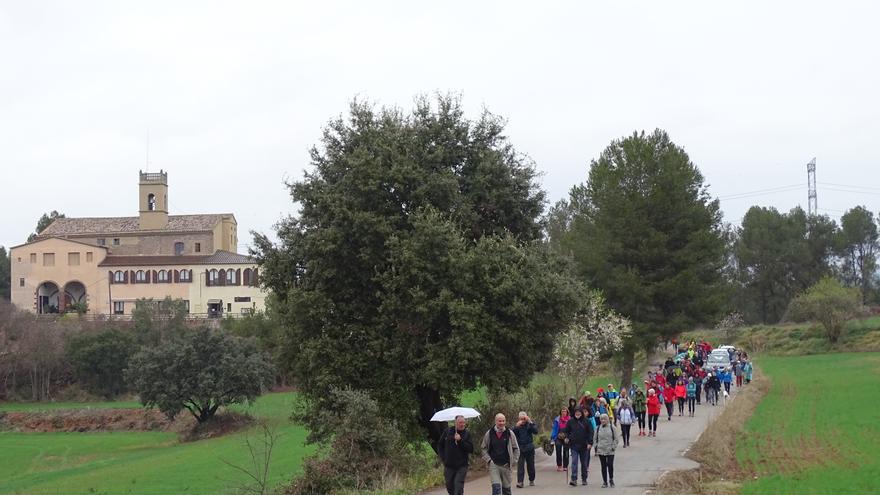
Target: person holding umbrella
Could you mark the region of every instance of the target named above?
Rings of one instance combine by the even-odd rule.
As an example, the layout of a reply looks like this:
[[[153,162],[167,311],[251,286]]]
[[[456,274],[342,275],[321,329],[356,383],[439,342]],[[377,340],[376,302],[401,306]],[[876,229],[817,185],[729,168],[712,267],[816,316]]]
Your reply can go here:
[[[444,465],[444,476],[448,495],[464,495],[464,486],[469,464],[469,456],[473,453],[474,449],[470,433],[466,429],[466,419],[461,414],[455,417],[454,426],[445,430],[441,436],[438,446],[438,453]]]
[[[482,458],[488,464],[492,491],[492,495],[511,495],[511,470],[517,466],[520,451],[516,437],[506,426],[506,417],[501,412],[495,415],[495,426],[487,431],[483,438],[481,445]]]

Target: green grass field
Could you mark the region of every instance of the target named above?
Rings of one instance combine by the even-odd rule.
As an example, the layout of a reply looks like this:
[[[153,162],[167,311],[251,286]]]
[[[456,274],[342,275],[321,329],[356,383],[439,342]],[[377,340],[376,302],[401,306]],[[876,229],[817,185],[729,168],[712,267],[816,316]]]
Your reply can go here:
[[[756,474],[760,478],[743,486],[742,494],[859,494],[880,493],[880,372],[880,353],[843,353],[798,357],[766,357],[759,360],[760,369],[773,381],[771,389],[747,423],[737,450],[737,460],[743,468]]]
[[[246,477],[223,463],[223,459],[238,465],[245,465],[251,461],[243,443],[247,434],[258,440],[256,429],[219,438],[179,444],[176,434],[157,432],[72,433],[0,433],[0,493],[5,494],[176,494],[199,494],[232,493]],[[282,434],[276,447],[271,471],[272,482],[279,483],[289,481],[294,474],[300,471],[303,458],[313,450],[304,446],[306,430],[288,421],[296,397],[291,393],[276,393],[261,397],[253,406],[235,409],[266,420]],[[83,404],[4,404],[0,410],[34,410],[79,407]],[[99,403],[89,407],[119,407],[118,403]]]

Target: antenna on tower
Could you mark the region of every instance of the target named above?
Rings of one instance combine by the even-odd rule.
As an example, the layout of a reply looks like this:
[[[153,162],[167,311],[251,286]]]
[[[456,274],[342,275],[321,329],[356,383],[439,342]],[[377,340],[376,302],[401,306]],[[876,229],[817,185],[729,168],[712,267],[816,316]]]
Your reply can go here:
[[[817,200],[816,175],[816,159],[815,157],[807,164],[808,180],[808,214],[811,216],[818,215]]]

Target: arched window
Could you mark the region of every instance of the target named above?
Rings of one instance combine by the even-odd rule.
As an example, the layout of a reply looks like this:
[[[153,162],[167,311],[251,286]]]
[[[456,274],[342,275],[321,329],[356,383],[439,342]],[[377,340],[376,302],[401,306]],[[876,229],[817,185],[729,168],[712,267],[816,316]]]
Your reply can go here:
[[[190,271],[186,269],[182,270],[181,269],[179,276],[179,280],[182,282],[189,282],[190,280]]]
[[[148,210],[153,212],[156,208],[156,203],[155,194],[151,193],[148,195],[147,202]]]
[[[168,282],[168,274],[169,273],[164,270],[160,270],[157,275],[157,281],[165,283]]]
[[[144,271],[140,270],[138,270],[135,274],[135,282],[141,283],[146,282],[146,276]]]
[[[226,284],[228,285],[232,285],[236,284],[236,271],[231,269],[226,271]]]
[[[218,282],[218,272],[216,269],[212,269],[209,273],[209,281],[210,285],[216,285]]]
[[[114,272],[114,274],[113,279],[115,283],[124,283],[124,273],[118,270]]]

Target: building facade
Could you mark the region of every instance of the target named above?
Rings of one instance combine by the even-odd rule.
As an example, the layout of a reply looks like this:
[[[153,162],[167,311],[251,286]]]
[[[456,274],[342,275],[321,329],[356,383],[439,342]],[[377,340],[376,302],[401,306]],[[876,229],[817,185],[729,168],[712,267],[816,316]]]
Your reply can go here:
[[[11,299],[16,306],[42,315],[77,310],[94,315],[130,315],[138,301],[143,299],[162,300],[167,297],[184,300],[191,314],[212,317],[243,314],[264,309],[265,295],[259,284],[259,271],[253,259],[237,253],[237,223],[232,213],[195,215],[169,215],[167,172],[139,174],[139,215],[135,217],[79,218],[59,218],[40,233],[34,241],[11,248]]]

